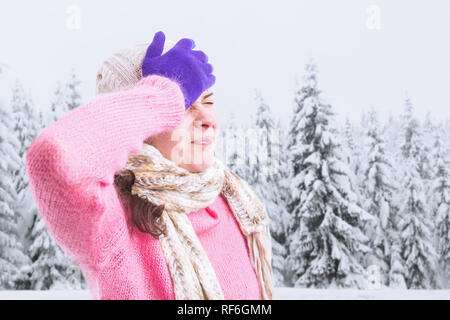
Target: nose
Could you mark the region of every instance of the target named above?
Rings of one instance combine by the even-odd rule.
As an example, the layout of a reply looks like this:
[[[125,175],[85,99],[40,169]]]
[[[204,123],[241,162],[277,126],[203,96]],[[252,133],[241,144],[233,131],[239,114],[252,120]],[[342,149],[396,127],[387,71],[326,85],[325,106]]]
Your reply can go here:
[[[198,113],[194,121],[194,124],[196,128],[201,128],[203,132],[211,128],[216,130],[217,124],[217,117],[216,113],[212,110],[208,110],[207,108],[199,108]]]
[[[210,118],[205,118],[203,119],[199,119],[195,120],[195,124],[196,128],[200,128],[205,131],[212,127],[214,129],[216,126],[216,122],[214,119]]]

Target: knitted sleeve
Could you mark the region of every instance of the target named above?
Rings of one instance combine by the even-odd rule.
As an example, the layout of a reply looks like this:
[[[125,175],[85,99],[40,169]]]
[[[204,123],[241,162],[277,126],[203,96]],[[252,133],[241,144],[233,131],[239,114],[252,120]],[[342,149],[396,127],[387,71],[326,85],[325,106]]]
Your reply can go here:
[[[151,75],[140,80],[134,87],[96,97],[92,100],[72,110],[42,131],[31,143],[26,154],[26,164],[30,188],[38,209],[49,231],[62,248],[77,261],[89,260],[90,248],[96,244],[92,242],[95,227],[107,205],[104,200],[105,190],[114,183],[114,173],[125,165],[129,154],[140,151],[143,141],[150,136],[175,127],[181,123],[185,109],[183,93],[177,83],[167,78],[155,75]]]

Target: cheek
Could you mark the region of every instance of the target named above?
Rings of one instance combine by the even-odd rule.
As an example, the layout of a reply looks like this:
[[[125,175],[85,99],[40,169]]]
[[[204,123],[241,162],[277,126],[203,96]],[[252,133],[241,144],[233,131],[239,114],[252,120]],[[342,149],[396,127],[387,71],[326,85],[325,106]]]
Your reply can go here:
[[[191,152],[191,140],[189,135],[185,132],[180,132],[176,135],[169,138],[169,142],[167,146],[167,151],[170,155],[170,159],[176,163],[180,163],[184,162],[184,158]]]

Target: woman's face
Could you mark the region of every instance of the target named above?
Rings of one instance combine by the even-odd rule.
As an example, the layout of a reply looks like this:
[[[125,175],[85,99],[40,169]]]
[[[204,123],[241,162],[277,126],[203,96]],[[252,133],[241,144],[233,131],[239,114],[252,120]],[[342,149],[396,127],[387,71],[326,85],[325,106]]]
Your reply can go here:
[[[184,117],[181,124],[176,128],[170,131],[167,131],[151,137],[149,143],[158,149],[164,157],[174,162],[179,166],[184,168],[191,172],[198,172],[203,171],[209,167],[212,163],[216,141],[218,126],[217,116],[213,98],[211,89],[209,89],[204,91],[197,101],[185,111]]]

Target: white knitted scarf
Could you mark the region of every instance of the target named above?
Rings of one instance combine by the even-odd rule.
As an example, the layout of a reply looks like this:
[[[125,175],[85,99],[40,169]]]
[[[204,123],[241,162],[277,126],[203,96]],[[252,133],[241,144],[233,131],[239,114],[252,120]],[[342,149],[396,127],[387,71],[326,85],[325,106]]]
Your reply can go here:
[[[223,300],[224,296],[215,272],[200,242],[186,213],[192,212],[209,206],[217,197],[219,193],[223,194],[239,224],[241,232],[246,236],[251,260],[257,275],[262,299],[273,299],[273,283],[271,263],[272,253],[268,216],[264,206],[246,182],[241,179],[218,159],[214,158],[212,165],[202,172],[194,173],[180,167],[163,156],[158,149],[145,143],[143,149],[138,154],[131,154],[124,169],[128,169],[134,172],[135,181],[131,189],[131,193],[158,205],[164,204],[164,210],[158,221],[165,231],[159,238],[160,243],[171,275],[176,299],[181,300]]]

